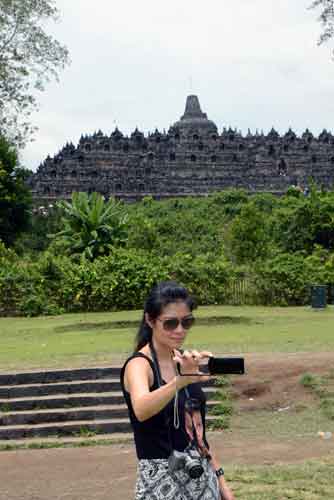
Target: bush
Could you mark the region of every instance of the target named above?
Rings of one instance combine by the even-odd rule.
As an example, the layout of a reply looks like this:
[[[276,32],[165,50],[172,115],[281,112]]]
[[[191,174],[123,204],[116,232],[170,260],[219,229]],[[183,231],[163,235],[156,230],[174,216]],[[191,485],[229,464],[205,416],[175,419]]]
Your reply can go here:
[[[63,312],[88,311],[106,311],[141,308],[152,286],[162,280],[175,279],[187,287],[197,300],[198,304],[218,304],[224,301],[226,286],[232,271],[224,259],[216,259],[210,254],[193,258],[189,255],[180,253],[172,258],[162,257],[142,251],[118,248],[111,255],[99,258],[92,262],[84,259],[77,263],[65,257],[56,257],[46,253],[35,263],[28,261],[11,261],[7,259],[0,271],[0,307],[4,313],[33,316],[41,314],[55,314]]]
[[[316,276],[316,269],[311,273],[311,268],[302,254],[278,254],[277,256],[261,264],[256,266],[255,277],[257,285],[259,301],[261,304],[282,306],[293,305],[305,305],[309,303],[310,297],[310,287]]]
[[[159,258],[142,252],[117,248],[111,255],[97,259],[93,262],[83,261],[69,269],[64,278],[61,302],[66,310],[103,311],[108,311],[120,309],[132,309],[142,307],[146,296],[153,284],[160,280],[168,278],[168,273],[162,266]]]
[[[139,252],[129,249],[118,248],[110,256],[97,259],[92,263],[86,261],[78,265],[73,265],[64,276],[62,291],[62,305],[68,310],[102,311],[141,308],[152,286],[161,280],[174,279],[185,285],[196,298],[199,304],[214,304],[221,303],[224,299],[224,289],[229,273],[226,263],[222,260],[215,260],[210,256],[200,256],[194,260],[190,255],[178,254],[171,258],[164,258],[143,251]]]
[[[196,299],[198,305],[221,304],[224,302],[227,283],[231,275],[231,267],[222,256],[220,258],[210,254],[200,255],[194,258],[189,254],[178,253],[168,262],[169,274],[172,278],[181,283],[188,288],[190,292]]]

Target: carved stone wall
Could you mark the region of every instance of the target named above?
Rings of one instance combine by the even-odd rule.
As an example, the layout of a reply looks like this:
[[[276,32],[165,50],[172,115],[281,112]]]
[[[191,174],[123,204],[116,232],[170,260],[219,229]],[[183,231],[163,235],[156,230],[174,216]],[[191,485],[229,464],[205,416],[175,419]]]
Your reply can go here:
[[[216,125],[201,111],[197,96],[188,96],[185,113],[166,133],[155,132],[146,136],[136,129],[128,138],[117,129],[109,137],[100,132],[90,136],[82,136],[77,147],[69,143],[53,158],[47,157],[30,181],[35,198],[48,200],[69,198],[73,191],[99,192],[107,197],[112,196],[126,200],[136,200],[148,195],[158,198],[193,195],[200,196],[231,187],[243,188],[250,192],[264,191],[282,193],[291,185],[307,186],[311,178],[319,185],[327,189],[334,189],[334,136],[324,130],[317,139],[307,129],[300,138],[291,130],[281,137],[274,129],[267,135],[249,133],[246,137],[230,129],[219,134]]]

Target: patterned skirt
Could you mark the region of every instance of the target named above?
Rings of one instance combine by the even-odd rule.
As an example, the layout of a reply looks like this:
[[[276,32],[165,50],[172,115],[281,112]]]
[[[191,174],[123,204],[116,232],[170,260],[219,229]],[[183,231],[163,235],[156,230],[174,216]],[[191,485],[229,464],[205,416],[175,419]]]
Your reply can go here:
[[[203,475],[196,479],[191,479],[186,471],[180,470],[170,473],[168,469],[168,459],[141,459],[138,464],[137,473],[136,495],[134,500],[220,500],[220,495],[217,478],[211,466],[206,459],[203,459],[202,465],[204,469]]]

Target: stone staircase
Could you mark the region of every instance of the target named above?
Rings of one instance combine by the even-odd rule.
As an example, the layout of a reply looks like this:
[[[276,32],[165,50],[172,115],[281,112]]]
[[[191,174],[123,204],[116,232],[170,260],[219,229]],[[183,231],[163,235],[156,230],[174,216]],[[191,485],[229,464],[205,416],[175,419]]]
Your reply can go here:
[[[64,437],[68,436],[80,438],[91,437],[95,435],[112,435],[118,433],[127,433],[131,431],[127,410],[119,382],[120,367],[63,370],[9,374],[0,374],[0,442],[6,440],[24,440],[37,438]],[[209,385],[204,388],[207,395],[209,409],[216,403],[214,399],[215,387]],[[212,420],[216,417],[208,416]]]

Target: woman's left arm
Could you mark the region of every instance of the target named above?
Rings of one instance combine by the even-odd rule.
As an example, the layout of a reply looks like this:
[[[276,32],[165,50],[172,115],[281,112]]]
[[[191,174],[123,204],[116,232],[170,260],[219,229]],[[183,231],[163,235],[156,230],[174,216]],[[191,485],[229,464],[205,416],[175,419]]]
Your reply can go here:
[[[223,474],[218,477],[218,481],[222,500],[235,500],[235,497],[232,491],[228,485]],[[220,470],[221,466],[216,457],[212,451],[211,445],[210,447],[210,452],[211,458],[210,462],[214,471]]]

